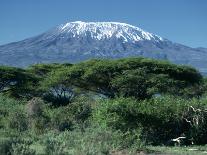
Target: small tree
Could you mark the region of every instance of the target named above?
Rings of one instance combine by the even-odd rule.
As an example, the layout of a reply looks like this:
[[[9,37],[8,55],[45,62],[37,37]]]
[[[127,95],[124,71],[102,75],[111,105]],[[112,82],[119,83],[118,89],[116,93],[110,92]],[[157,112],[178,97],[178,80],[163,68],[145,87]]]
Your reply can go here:
[[[66,105],[72,102],[73,98],[76,96],[75,91],[75,87],[70,83],[64,80],[65,78],[64,71],[60,70],[56,70],[55,72],[51,72],[46,79],[41,82],[41,89],[40,89],[43,93],[43,98],[49,102],[50,102],[55,106]]]
[[[34,75],[25,71],[25,70],[13,67],[0,66],[0,92],[7,94],[13,97],[31,97],[34,92],[33,93],[33,88],[37,85],[38,81],[38,78]]]

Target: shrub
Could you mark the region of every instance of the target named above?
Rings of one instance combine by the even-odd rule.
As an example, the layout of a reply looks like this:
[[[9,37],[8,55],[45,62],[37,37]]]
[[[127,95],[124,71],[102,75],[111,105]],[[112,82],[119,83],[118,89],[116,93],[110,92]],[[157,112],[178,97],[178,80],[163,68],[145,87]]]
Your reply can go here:
[[[11,155],[9,154],[16,155],[36,155],[35,150],[31,149],[30,146],[32,143],[31,141],[25,140],[15,137],[16,138],[9,138],[1,139],[0,144],[0,154],[5,155]]]
[[[94,101],[85,97],[80,97],[78,98],[77,98],[70,104],[66,106],[54,108],[50,110],[49,115],[49,116],[51,119],[51,126],[60,131],[68,130],[72,130],[75,126],[82,126],[84,129],[84,125],[86,125],[89,118],[91,116],[92,104]]]
[[[11,151],[12,153],[10,154],[15,155],[35,155],[36,153],[36,151],[30,148],[31,142],[27,141],[21,141],[23,142],[19,141],[21,142],[17,142],[13,144],[12,145],[12,151]]]
[[[207,142],[207,123],[206,125],[207,119],[207,98],[203,99],[198,102],[199,101],[193,101],[196,102],[196,103],[190,106],[184,111],[182,116],[185,121],[188,124],[189,130],[190,131],[186,131],[185,134],[187,138],[191,139],[192,142],[196,144],[206,144]]]
[[[71,115],[67,110],[62,107],[58,107],[60,108],[55,109],[50,112],[50,128],[54,129],[59,131],[72,130],[73,128],[74,123],[72,118],[70,117]]]
[[[0,141],[0,154],[5,155],[6,155],[9,154],[7,155],[11,154],[12,145],[13,141],[10,139],[1,138]]]
[[[55,133],[49,133],[46,135],[44,135],[44,138],[42,142],[41,142],[45,147],[45,154],[56,155],[65,155],[66,153],[66,144],[65,137],[56,135]]]
[[[30,117],[36,117],[41,115],[43,111],[42,107],[44,103],[44,101],[39,98],[33,98],[27,102],[26,109],[27,115]]]
[[[72,103],[67,107],[69,108],[68,111],[72,114],[74,119],[77,123],[81,124],[88,120],[91,115],[92,111],[92,107],[94,103],[95,104],[96,101],[93,99],[89,97],[80,96],[75,99],[73,103]]]
[[[44,101],[40,98],[36,98],[38,97],[34,98],[33,98],[27,102],[25,109],[27,113],[28,119],[28,123],[31,131],[32,130],[38,134],[42,134],[46,129],[49,123],[49,119],[50,120],[47,115],[46,115],[44,111],[46,110],[46,105],[44,105]]]
[[[21,101],[15,100],[6,96],[3,96],[1,93],[0,95],[0,128],[4,128],[8,127],[9,122],[13,121],[13,118],[16,119],[15,116],[15,115],[22,116],[23,121],[25,121],[24,116],[25,118],[24,113],[24,101]],[[16,121],[18,121],[17,119]]]
[[[92,155],[101,154],[110,154],[111,151],[118,150],[116,151],[122,150],[127,148],[129,152],[132,151],[136,151],[143,148],[143,144],[137,136],[139,135],[137,131],[136,136],[132,135],[131,136],[125,134],[125,136],[122,132],[116,131],[114,131],[109,128],[95,127],[96,126],[88,128],[83,132],[83,131],[78,129],[74,131],[67,131],[59,133],[51,133],[51,132],[47,134],[42,137],[41,144],[44,146],[46,146],[45,149],[46,154],[88,154]]]
[[[22,131],[26,131],[28,128],[28,120],[26,114],[25,115],[24,111],[20,111],[16,112],[10,113],[10,115],[9,115],[7,120],[8,128],[13,129],[14,129],[21,132]]]
[[[105,100],[101,102],[93,112],[93,121],[103,126],[107,127],[111,127],[116,130],[120,130],[124,132],[130,132],[137,129],[142,129],[142,133],[141,135],[142,139],[149,143],[156,144],[167,144],[173,139],[182,136],[186,137],[187,141],[186,144],[189,144],[193,142],[197,144],[203,144],[207,143],[205,138],[207,134],[206,125],[207,118],[206,105],[207,107],[206,101],[192,100],[188,100],[176,98],[168,97],[160,97],[152,99],[141,101],[137,101],[132,99],[120,98],[112,100]],[[191,107],[198,109],[193,111],[188,109]]]

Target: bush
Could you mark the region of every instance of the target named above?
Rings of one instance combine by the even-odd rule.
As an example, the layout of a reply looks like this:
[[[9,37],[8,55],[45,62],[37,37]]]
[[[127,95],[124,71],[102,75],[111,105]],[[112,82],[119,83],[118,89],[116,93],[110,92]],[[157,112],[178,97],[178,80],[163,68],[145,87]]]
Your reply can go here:
[[[7,155],[11,154],[12,146],[13,141],[10,139],[1,138],[0,141],[0,154],[2,155],[6,155],[9,154]]]
[[[42,115],[43,109],[42,110],[44,102],[44,101],[39,98],[33,98],[27,102],[26,109],[27,115],[30,117],[36,117]]]
[[[23,111],[19,111],[17,112],[11,113],[8,118],[7,120],[9,130],[10,129],[14,129],[21,132],[22,131],[26,131],[28,128],[28,120],[26,115]]]
[[[28,101],[26,106],[25,109],[27,113],[28,119],[28,123],[31,131],[32,130],[38,134],[42,134],[46,129],[49,123],[50,118],[45,114],[45,112],[48,107],[47,108],[45,104],[44,106],[44,101],[40,98],[35,97],[37,98],[32,98],[32,99]]]
[[[23,112],[24,114],[24,101],[20,101],[12,99],[8,97],[4,96],[1,93],[0,95],[0,128],[4,128],[8,127],[8,123],[14,120],[13,119],[13,118],[16,119],[14,115],[18,115],[19,117],[22,116],[23,121],[25,121],[24,116],[25,115],[21,113]],[[17,119],[16,121],[18,121]]]
[[[206,125],[207,117],[206,118],[207,113],[205,109],[207,105],[206,100],[200,101],[195,99],[193,100],[188,100],[176,98],[168,97],[160,97],[149,100],[137,101],[132,99],[120,98],[112,100],[105,100],[101,102],[93,112],[93,121],[103,126],[107,127],[111,127],[116,130],[120,130],[124,132],[130,132],[138,129],[142,129],[142,139],[149,143],[156,144],[167,144],[173,139],[182,136],[186,137],[187,143],[205,144],[207,141],[205,138],[207,135]],[[193,111],[189,109],[191,107],[198,110]]]
[[[88,154],[92,155],[101,154],[110,154],[111,151],[118,150],[116,151],[122,150],[127,148],[129,152],[130,151],[136,151],[142,148],[143,147],[143,143],[135,136],[131,135],[131,137],[127,136],[128,138],[122,133],[118,131],[113,131],[109,128],[93,127],[89,128],[88,128],[83,132],[82,130],[76,129],[78,130],[72,132],[70,131],[66,131],[59,134],[60,133],[49,133],[45,135],[41,141],[41,144],[45,146],[45,150],[46,154]],[[135,135],[138,135],[138,131],[137,134]]]
[[[50,120],[49,124],[51,129],[54,129],[59,131],[72,130],[73,128],[74,123],[72,117],[71,119],[71,114],[65,109],[63,107],[59,107],[59,108],[51,110],[50,113]]]
[[[187,122],[189,127],[189,131],[187,131],[185,135],[190,139],[191,139],[192,142],[196,144],[206,144],[207,142],[207,123],[206,125],[207,119],[207,98],[205,98],[200,101],[201,102],[195,101],[193,102],[197,102],[193,105],[192,105],[186,109],[183,113],[183,117],[185,121],[186,122]]]
[[[72,114],[74,119],[77,123],[81,124],[88,120],[91,115],[92,111],[92,107],[94,103],[95,104],[96,101],[92,99],[89,97],[79,96],[81,97],[76,97],[76,98],[73,103],[72,103],[67,107],[69,107],[68,111]]]
[[[66,139],[65,139],[66,137],[60,135],[64,135],[62,134],[59,135],[55,133],[50,132],[52,133],[48,133],[45,135],[44,136],[40,143],[45,146],[45,151],[44,149],[45,154],[56,155],[65,155],[66,153]]]
[[[19,141],[21,142],[17,142],[14,144],[12,144],[12,155],[34,155],[36,154],[35,150],[34,150],[30,148],[31,142],[29,141],[21,141],[23,142]]]
[[[94,101],[88,98],[84,97],[81,97],[77,98],[70,104],[66,106],[54,108],[50,110],[48,114],[51,119],[51,127],[56,129],[60,131],[68,130],[72,130],[75,126],[82,126],[84,129],[84,125],[87,125],[89,117],[91,116],[92,104]]]
[[[30,146],[32,143],[31,141],[25,140],[18,138],[4,138],[6,139],[1,139],[0,144],[0,154],[3,155],[11,155],[9,154],[14,155],[36,155],[35,150],[31,149]]]

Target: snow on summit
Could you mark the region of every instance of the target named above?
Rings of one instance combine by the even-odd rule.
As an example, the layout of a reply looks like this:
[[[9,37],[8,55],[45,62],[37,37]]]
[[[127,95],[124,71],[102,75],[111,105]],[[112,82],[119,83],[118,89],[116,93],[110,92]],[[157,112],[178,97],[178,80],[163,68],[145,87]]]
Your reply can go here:
[[[65,63],[63,62],[75,63],[95,58],[102,59],[113,59],[129,57],[145,57],[149,58],[167,60],[173,63],[180,64],[190,65],[200,70],[203,74],[207,75],[207,60],[206,62],[207,53],[207,49],[201,49],[191,48],[178,43],[174,43],[167,39],[165,39],[134,26],[128,24],[116,22],[88,22],[77,21],[73,22],[70,22],[60,25],[41,34],[18,42],[0,46],[0,64],[2,65],[23,67],[38,63]]]
[[[163,41],[163,38],[160,37],[151,33],[145,31],[139,28],[128,24],[116,22],[90,22],[74,21],[76,22],[71,22],[64,24],[63,24],[58,27],[59,33],[71,33],[73,37],[89,36],[91,36],[91,38],[99,40],[102,40],[115,37],[121,39],[125,42],[135,42],[143,40],[148,40],[157,41],[155,42]]]

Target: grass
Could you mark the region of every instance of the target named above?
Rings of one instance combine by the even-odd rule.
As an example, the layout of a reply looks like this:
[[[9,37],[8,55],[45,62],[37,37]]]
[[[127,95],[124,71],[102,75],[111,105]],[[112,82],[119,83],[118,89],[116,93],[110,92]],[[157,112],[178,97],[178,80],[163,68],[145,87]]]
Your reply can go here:
[[[207,146],[205,145],[203,146],[195,146],[179,147],[173,146],[175,147],[159,146],[148,146],[147,149],[148,149],[155,153],[156,154],[161,154],[178,155],[198,155],[207,154]]]

